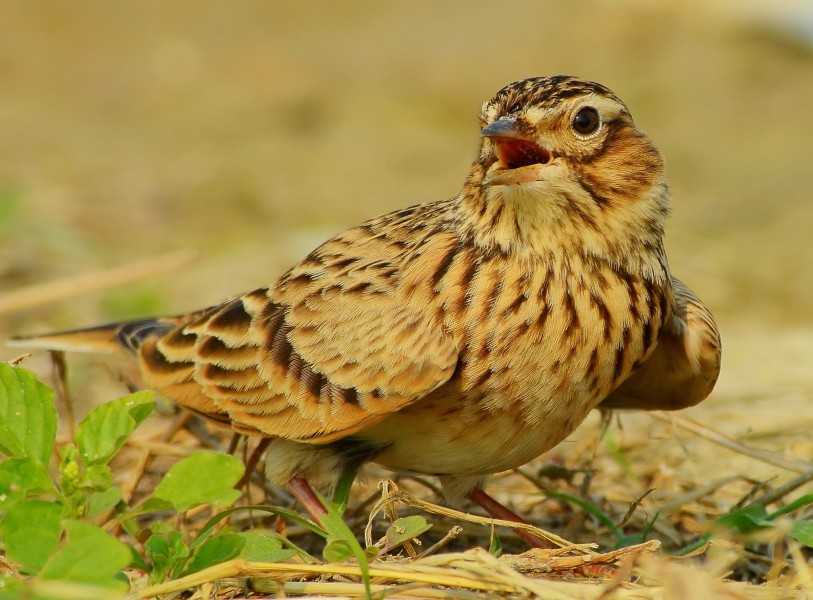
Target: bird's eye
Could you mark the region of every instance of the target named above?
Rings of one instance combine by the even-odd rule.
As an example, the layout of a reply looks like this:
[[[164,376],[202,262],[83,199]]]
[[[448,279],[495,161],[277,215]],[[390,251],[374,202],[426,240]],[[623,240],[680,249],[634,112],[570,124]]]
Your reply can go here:
[[[600,117],[596,109],[591,107],[585,107],[578,111],[572,122],[572,128],[577,134],[584,135],[589,135],[595,133],[598,129],[601,123]]]

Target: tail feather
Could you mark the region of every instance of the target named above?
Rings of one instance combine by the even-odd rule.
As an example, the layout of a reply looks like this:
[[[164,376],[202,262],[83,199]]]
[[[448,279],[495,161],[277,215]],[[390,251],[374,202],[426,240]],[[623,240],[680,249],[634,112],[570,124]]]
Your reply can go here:
[[[115,353],[123,350],[135,355],[144,341],[154,336],[161,336],[173,329],[176,325],[166,320],[144,319],[122,323],[115,323],[74,330],[31,336],[23,336],[13,337],[6,342],[8,346],[78,352],[105,353]]]
[[[135,321],[121,324],[116,331],[116,338],[118,343],[124,348],[135,355],[144,341],[152,337],[161,336],[165,335],[175,328],[175,324],[152,319],[148,320]]]
[[[206,394],[194,377],[195,362],[186,356],[178,360],[169,360],[155,345],[174,330],[193,320],[208,311],[221,308],[215,308],[179,316],[137,320],[33,336],[21,336],[12,338],[6,342],[11,346],[73,352],[108,353],[126,353],[136,358],[146,386],[164,395],[198,414],[221,424],[231,424],[230,415],[217,406],[212,398]]]

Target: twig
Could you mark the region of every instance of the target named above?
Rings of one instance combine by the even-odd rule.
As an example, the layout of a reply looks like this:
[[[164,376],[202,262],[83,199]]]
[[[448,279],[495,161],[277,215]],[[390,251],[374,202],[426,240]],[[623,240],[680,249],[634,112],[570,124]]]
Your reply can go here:
[[[786,495],[794,491],[800,487],[813,480],[813,467],[809,471],[789,481],[775,489],[766,493],[753,501],[752,504],[757,504],[762,506],[766,506],[777,501]]]
[[[160,438],[164,442],[170,442],[175,435],[181,430],[186,428],[187,424],[195,415],[189,409],[181,408],[180,412],[179,412],[169,428],[167,428]]]
[[[140,454],[138,461],[134,470],[133,477],[127,482],[121,486],[122,498],[128,505],[145,472],[150,460],[151,454],[151,450],[147,447],[145,447]]]
[[[347,564],[329,564],[319,565],[276,563],[262,563],[239,560],[232,560],[173,581],[144,588],[138,592],[137,597],[146,599],[163,594],[195,587],[203,583],[224,577],[247,576],[264,576],[276,579],[288,579],[294,576],[317,575],[340,575],[360,577],[361,571],[359,565]],[[424,566],[420,568],[410,567],[394,564],[384,566],[369,566],[370,578],[379,578],[395,581],[412,581],[486,591],[509,592],[513,591],[512,587],[504,584],[481,580],[464,574],[450,573],[448,569]]]
[[[757,481],[752,483],[751,489],[738,500],[730,509],[732,512],[740,509],[747,505],[752,504],[752,499],[761,491],[767,488],[769,483],[775,478],[773,477],[766,481]]]
[[[234,578],[223,580],[223,587],[235,587],[266,595],[273,594],[277,597],[285,597],[289,594],[298,596],[307,595],[311,597],[330,598],[342,597],[357,598],[364,597],[365,587],[363,583],[343,582],[329,582],[297,581],[281,582],[260,578],[250,579],[247,585],[242,585]],[[473,593],[457,590],[452,593],[447,589],[441,590],[428,588],[421,584],[392,585],[372,584],[371,591],[379,598],[395,596],[399,598],[403,596],[432,599],[462,598],[474,600],[481,600],[484,596]]]
[[[656,488],[650,488],[632,500],[626,513],[616,525],[615,529],[620,530],[623,526],[627,524],[634,514],[637,509],[642,503],[643,499],[655,491]]]
[[[26,353],[19,355],[8,361],[8,363],[16,367],[21,365],[24,361],[33,355],[30,353]]]
[[[456,538],[463,532],[463,528],[457,525],[454,525],[443,538],[428,548],[423,552],[419,554],[417,558],[424,558],[435,553],[447,545]]]
[[[127,283],[177,269],[194,261],[198,254],[188,250],[163,255],[112,268],[99,270],[85,274],[33,285],[11,292],[4,292],[0,300],[0,314],[25,310],[44,304],[72,298],[79,295]]]
[[[564,556],[552,555],[545,549],[532,549],[520,555],[501,557],[500,561],[509,565],[518,572],[537,576],[554,571],[566,571],[590,565],[603,565],[612,564],[625,557],[631,555],[654,552],[660,548],[661,543],[657,539],[641,543],[608,552],[589,556]]]
[[[586,554],[594,554],[592,549],[596,544],[573,544],[561,537],[530,524],[483,517],[443,507],[417,498],[406,492],[399,490],[392,484],[393,489],[388,496],[377,503],[372,512],[371,516],[384,509],[386,504],[393,503],[402,503],[432,513],[489,527],[494,526],[504,527],[512,529],[520,529],[540,538],[545,539],[560,547],[565,547]]]
[[[245,462],[245,470],[244,474],[239,481],[235,484],[234,488],[239,490],[248,485],[257,464],[261,456],[273,439],[266,437],[265,438],[261,438],[254,450]]]
[[[64,351],[51,350],[49,353],[54,376],[56,392],[65,407],[66,415],[66,420],[71,439],[74,438],[76,424],[74,406],[67,378],[67,366]]]
[[[806,473],[810,468],[810,464],[786,458],[776,454],[748,446],[704,425],[680,415],[672,413],[667,414],[661,411],[655,411],[649,413],[653,418],[667,423],[671,423],[698,436],[738,453],[745,455],[765,463],[798,473]]]
[[[797,578],[801,586],[807,590],[808,595],[813,595],[813,571],[805,559],[798,544],[795,540],[790,539],[788,542],[788,549],[795,564],[798,575]]]
[[[661,505],[660,510],[661,516],[665,516],[679,509],[687,503],[698,500],[714,492],[719,488],[727,484],[741,479],[741,477],[736,475],[714,480],[706,485],[674,497],[669,501]]]

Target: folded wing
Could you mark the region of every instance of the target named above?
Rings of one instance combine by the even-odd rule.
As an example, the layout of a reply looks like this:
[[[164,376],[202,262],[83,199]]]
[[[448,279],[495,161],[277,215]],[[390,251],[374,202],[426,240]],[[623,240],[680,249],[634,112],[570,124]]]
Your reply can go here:
[[[286,275],[274,288],[262,288],[202,313],[159,337],[145,339],[138,352],[146,382],[180,403],[210,415],[226,413],[238,428],[267,435],[314,443],[325,443],[369,426],[429,393],[451,377],[457,362],[457,348],[443,329],[439,312],[401,289],[399,269],[392,262],[339,253],[315,267],[305,261]]]
[[[710,312],[690,289],[680,281],[673,278],[677,307],[677,311],[671,322],[664,330],[653,353],[643,366],[615,390],[601,403],[600,408],[619,409],[674,410],[696,405],[711,393],[720,373],[721,357],[721,341],[718,328]]]

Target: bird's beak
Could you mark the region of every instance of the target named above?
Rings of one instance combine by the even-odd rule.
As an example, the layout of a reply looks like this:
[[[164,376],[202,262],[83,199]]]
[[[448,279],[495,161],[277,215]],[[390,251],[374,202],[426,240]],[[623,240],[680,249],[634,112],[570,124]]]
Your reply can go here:
[[[513,118],[501,118],[485,127],[481,132],[481,137],[492,138],[498,138],[502,137],[507,138],[522,138],[515,124],[516,120]]]
[[[497,162],[493,165],[484,181],[485,185],[506,185],[540,180],[539,169],[553,160],[553,153],[532,140],[517,127],[515,117],[504,117],[486,126],[481,132],[481,137],[487,138],[493,143]]]

